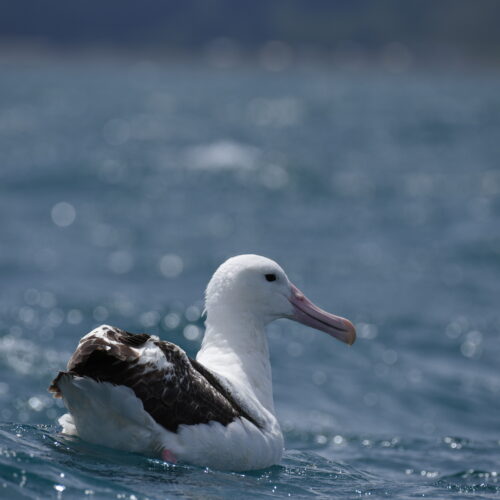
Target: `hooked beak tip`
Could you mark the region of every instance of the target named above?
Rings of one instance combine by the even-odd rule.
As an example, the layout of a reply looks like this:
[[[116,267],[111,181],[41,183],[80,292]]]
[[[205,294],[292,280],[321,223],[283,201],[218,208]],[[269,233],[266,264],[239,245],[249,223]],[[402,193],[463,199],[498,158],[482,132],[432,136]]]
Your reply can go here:
[[[352,345],[355,342],[356,338],[356,330],[353,324],[348,320],[344,318],[343,317],[343,321],[346,328],[346,334],[345,341],[348,345]]]

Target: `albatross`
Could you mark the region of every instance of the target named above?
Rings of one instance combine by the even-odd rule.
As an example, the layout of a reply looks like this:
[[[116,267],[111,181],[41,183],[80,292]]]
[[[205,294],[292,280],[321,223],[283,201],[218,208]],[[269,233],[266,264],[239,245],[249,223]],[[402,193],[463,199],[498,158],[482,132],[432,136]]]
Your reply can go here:
[[[62,398],[68,412],[59,419],[64,434],[77,436],[86,441],[117,449],[160,458],[171,463],[180,462],[222,470],[245,471],[265,468],[280,462],[283,452],[284,440],[274,409],[269,352],[265,326],[277,318],[288,318],[324,332],[350,345],[355,341],[355,328],[349,320],[326,312],[315,305],[290,281],[281,267],[274,261],[258,255],[240,255],[229,259],[216,270],[207,287],[205,296],[206,328],[201,347],[195,359],[191,359],[179,346],[144,333],[134,334],[103,324],[83,337],[68,363],[66,371],[60,371],[48,389],[57,397]]]

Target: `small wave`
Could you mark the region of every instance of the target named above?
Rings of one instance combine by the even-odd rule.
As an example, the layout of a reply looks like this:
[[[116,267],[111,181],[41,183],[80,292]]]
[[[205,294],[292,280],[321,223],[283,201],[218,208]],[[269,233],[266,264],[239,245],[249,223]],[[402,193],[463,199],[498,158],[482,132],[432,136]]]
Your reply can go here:
[[[442,477],[437,481],[436,485],[443,487],[451,491],[461,493],[500,493],[500,473],[496,471],[489,471],[469,469],[469,470],[457,472],[453,474],[446,475]]]
[[[171,465],[159,460],[139,455],[111,450],[58,434],[55,427],[12,424],[0,424],[0,468],[2,480],[1,488],[6,498],[83,498],[147,498],[151,499],[171,497],[207,498],[213,495],[219,498],[222,490],[224,497],[241,496],[242,488],[247,492],[247,497],[280,495],[297,497],[312,496],[328,496],[334,490],[352,491],[355,486],[365,489],[381,481],[374,476],[344,463],[331,461],[313,452],[288,451],[281,465],[262,470],[245,473],[222,472],[188,465]]]

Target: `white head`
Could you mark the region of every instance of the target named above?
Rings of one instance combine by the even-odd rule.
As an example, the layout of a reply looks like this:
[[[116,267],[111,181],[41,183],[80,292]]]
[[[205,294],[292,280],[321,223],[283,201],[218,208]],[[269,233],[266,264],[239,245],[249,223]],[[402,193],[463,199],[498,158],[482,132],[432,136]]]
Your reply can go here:
[[[282,268],[273,260],[257,255],[240,255],[229,259],[220,266],[214,274],[207,287],[206,294],[206,308],[208,321],[224,320],[229,316],[252,321],[263,326],[278,318],[289,318],[324,332],[348,344],[352,344],[355,339],[355,329],[350,321],[322,310],[309,301],[289,280]]]

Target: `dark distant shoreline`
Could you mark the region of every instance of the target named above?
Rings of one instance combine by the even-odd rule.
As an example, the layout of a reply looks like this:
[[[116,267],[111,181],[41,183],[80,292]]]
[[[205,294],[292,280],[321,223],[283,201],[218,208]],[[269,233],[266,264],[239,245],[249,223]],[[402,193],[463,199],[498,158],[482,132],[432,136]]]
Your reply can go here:
[[[237,57],[223,62],[215,60],[209,53],[210,44],[200,48],[187,50],[176,47],[147,47],[85,44],[81,45],[55,45],[36,40],[12,40],[0,42],[0,64],[25,63],[30,65],[57,60],[67,62],[81,63],[85,62],[146,63],[159,64],[200,64],[223,70],[233,70],[260,67],[271,72],[314,69],[347,71],[353,73],[359,73],[375,71],[391,74],[402,74],[414,71],[467,71],[472,69],[491,70],[495,71],[500,69],[500,58],[461,53],[452,47],[440,47],[431,52],[433,57],[407,51],[408,57],[401,59],[387,57],[384,53],[384,47],[380,50],[360,50],[353,54],[340,54],[334,50],[327,50],[321,47],[308,47],[307,51],[290,47],[290,60],[278,68],[268,68],[263,61],[263,53],[266,44],[253,50],[239,51]]]
[[[394,67],[455,66],[474,64],[500,66],[500,2],[493,0],[470,1],[466,0],[422,0],[418,1],[382,0],[375,2],[368,0],[289,0],[285,1],[263,0],[248,2],[233,0],[193,0],[182,2],[147,0],[114,0],[71,3],[64,0],[55,0],[49,3],[35,0],[19,0],[5,5],[0,16],[0,49],[4,54],[10,50],[20,54],[30,52],[82,55],[112,54],[119,57],[140,57],[175,60],[197,59],[211,54],[220,67],[247,64],[257,59],[270,43],[277,42],[291,61],[307,61],[312,64],[332,65],[340,61],[352,66],[375,65],[382,59],[393,59]]]

